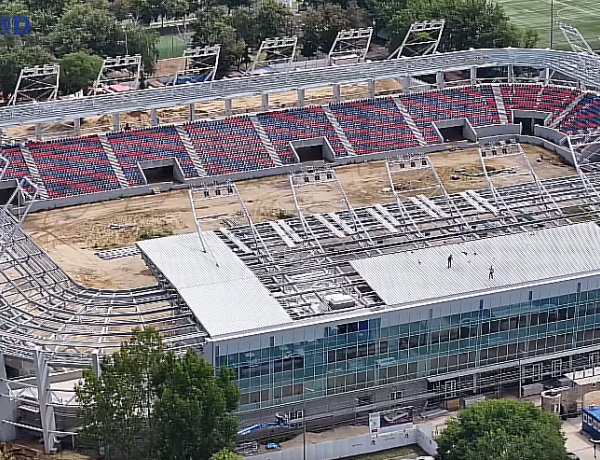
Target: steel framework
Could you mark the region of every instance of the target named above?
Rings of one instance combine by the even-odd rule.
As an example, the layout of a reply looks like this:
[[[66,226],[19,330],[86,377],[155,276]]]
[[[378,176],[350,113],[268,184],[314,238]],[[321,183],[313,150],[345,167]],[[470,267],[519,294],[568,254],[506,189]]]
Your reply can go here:
[[[442,37],[445,25],[445,19],[412,23],[403,41],[397,49],[391,53],[388,59],[393,59],[405,57],[424,56],[436,53]]]
[[[584,71],[581,60],[592,65],[596,58],[566,51],[526,49],[493,49],[489,50],[467,50],[406,59],[396,59],[339,66],[286,73],[285,79],[275,73],[251,76],[240,79],[228,79],[182,86],[172,86],[123,94],[113,94],[75,99],[40,103],[33,106],[0,107],[0,127],[21,125],[27,126],[39,123],[48,123],[74,119],[130,112],[136,110],[151,110],[218,100],[249,97],[277,91],[294,90],[390,79],[401,77],[415,77],[440,72],[459,71],[475,67],[480,68],[506,66],[512,65],[539,69],[547,68],[580,82],[587,87],[600,89],[600,76],[595,77]]]
[[[141,73],[141,55],[109,57],[105,58],[98,75],[89,94],[101,94],[107,92],[107,86],[118,83],[127,86],[132,90],[137,90],[139,86],[139,81]]]
[[[341,30],[337,35],[328,54],[330,64],[335,65],[340,63],[355,62],[364,62],[369,49],[373,33],[373,27],[356,29]]]
[[[183,57],[184,62],[182,70],[178,71],[173,80],[173,85],[177,85],[181,79],[185,81],[185,77],[193,77],[199,79],[199,81],[211,81],[215,79],[219,61],[221,45],[217,44],[212,46],[198,47],[188,48],[184,50]]]
[[[43,65],[45,66],[26,67],[21,69],[15,89],[8,104],[15,105],[21,102],[46,102],[55,100],[58,94],[59,81],[60,75],[60,68],[59,64]]]
[[[291,66],[295,59],[298,39],[297,35],[290,37],[286,37],[268,38],[263,40],[257,53],[254,59],[249,73],[253,74],[257,72],[257,65],[259,70],[263,69],[278,71],[281,67],[284,71],[291,70]]]
[[[586,73],[593,79],[600,79],[600,57],[593,50],[581,33],[578,28],[563,23],[559,23],[559,27],[563,33],[573,52],[580,56],[580,63]]]

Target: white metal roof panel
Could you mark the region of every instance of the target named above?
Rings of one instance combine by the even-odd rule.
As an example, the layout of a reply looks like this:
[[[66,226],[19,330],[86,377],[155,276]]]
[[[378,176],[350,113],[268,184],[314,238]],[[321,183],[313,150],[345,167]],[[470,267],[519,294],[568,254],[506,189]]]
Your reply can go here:
[[[555,228],[483,239],[464,243],[426,248],[353,261],[352,265],[357,271],[389,306],[459,296],[474,292],[502,289],[547,280],[556,280],[583,273],[600,272],[600,229],[595,223],[584,223]],[[453,255],[452,268],[446,268],[449,254]],[[489,279],[490,265],[494,267],[494,279]]]
[[[280,304],[274,299],[256,276],[218,236],[211,232],[204,232],[208,252],[204,253],[198,235],[193,233],[143,241],[137,243],[143,253],[163,274],[179,293],[197,319],[211,336],[240,332],[252,329],[289,323],[292,319]]]

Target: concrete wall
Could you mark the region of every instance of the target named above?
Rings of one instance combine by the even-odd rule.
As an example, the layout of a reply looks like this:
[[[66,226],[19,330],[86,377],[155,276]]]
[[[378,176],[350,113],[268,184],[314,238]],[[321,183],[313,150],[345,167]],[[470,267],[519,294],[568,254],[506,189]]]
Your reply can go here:
[[[429,424],[417,425],[408,425],[383,428],[380,434],[373,438],[368,434],[351,437],[315,444],[306,444],[306,457],[302,446],[280,450],[266,451],[256,456],[252,456],[252,460],[303,460],[304,458],[314,460],[328,460],[341,459],[354,456],[374,453],[406,446],[417,445],[430,455],[435,455],[437,451],[437,444],[431,435],[432,430]],[[365,425],[365,431],[369,430]]]

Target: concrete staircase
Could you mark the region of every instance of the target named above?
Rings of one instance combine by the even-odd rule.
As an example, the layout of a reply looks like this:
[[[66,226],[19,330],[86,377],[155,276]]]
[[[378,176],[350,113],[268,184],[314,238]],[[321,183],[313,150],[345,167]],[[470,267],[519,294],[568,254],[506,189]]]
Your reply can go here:
[[[256,131],[267,151],[274,164],[277,166],[283,165],[283,163],[271,141],[258,119],[255,115],[249,117]]]
[[[104,151],[122,189],[123,188],[128,188],[129,184],[117,159],[113,149],[107,138],[107,134],[103,133],[98,135],[100,141]]]
[[[558,126],[569,114],[581,101],[585,97],[586,93],[581,93],[550,123],[549,128],[557,128]]]
[[[327,118],[333,126],[336,133],[342,144],[350,156],[356,156],[356,153],[352,145],[346,136],[339,123],[332,112],[328,106],[322,106]]]
[[[507,112],[504,103],[501,91],[500,86],[496,84],[492,85],[492,89],[496,103],[499,115],[500,123],[504,124],[509,122]]]
[[[202,162],[195,149],[187,131],[180,125],[176,126],[176,130],[185,147],[187,152],[191,159],[195,167],[198,172],[199,177],[204,177],[208,175],[206,171],[203,167]]]
[[[416,124],[412,118],[412,117],[406,108],[396,95],[393,99],[395,104],[398,109],[402,114],[407,124],[416,138],[419,143],[419,145],[424,146],[427,144],[421,131]]]
[[[38,186],[38,191],[40,198],[45,199],[49,198],[47,190],[43,181],[40,174],[34,159],[29,150],[27,146],[23,145],[21,148],[22,155],[30,173],[31,180]]]

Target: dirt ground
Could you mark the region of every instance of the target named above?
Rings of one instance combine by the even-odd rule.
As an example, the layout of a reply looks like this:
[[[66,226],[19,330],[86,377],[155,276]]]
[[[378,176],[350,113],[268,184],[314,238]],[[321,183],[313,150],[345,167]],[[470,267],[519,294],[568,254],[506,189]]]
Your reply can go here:
[[[97,250],[131,245],[140,239],[195,231],[187,191],[177,191],[156,195],[118,200],[36,213],[27,218],[25,229],[74,279],[86,285],[103,288],[127,288],[144,286],[155,282],[139,256],[106,261],[94,255]],[[296,214],[288,176],[283,175],[261,179],[244,181],[236,184],[254,223]],[[384,161],[378,161],[334,168],[353,207],[361,207],[379,203],[391,203],[393,199]],[[479,157],[475,149],[431,154],[432,160],[448,192],[486,188]],[[332,185],[300,187],[297,195],[303,213],[326,212],[346,209],[338,190]],[[572,167],[562,164],[559,157],[538,147],[524,146],[529,158],[540,179],[573,174]],[[224,225],[222,218],[228,217],[241,224],[246,223],[235,201],[217,200],[209,203],[198,211],[203,218],[203,229],[213,229]],[[512,156],[488,161],[488,169],[499,171],[515,169],[513,173],[491,178],[496,186],[532,181],[526,168]],[[427,196],[439,194],[432,176],[405,174],[393,174],[395,189],[400,190],[418,187],[431,187]],[[134,224],[133,228],[111,230],[110,224]]]
[[[82,134],[88,134],[112,130],[112,116],[107,115],[82,120],[81,127]],[[226,115],[223,100],[205,103],[196,103],[196,119],[213,118]],[[233,113],[238,114],[258,112],[262,110],[262,100],[260,96],[246,98],[232,99],[232,105]],[[158,110],[158,116],[161,123],[180,123],[188,121],[188,107],[179,106],[166,109]],[[271,109],[279,109],[287,107],[296,107],[298,98],[296,91],[269,94],[269,104]],[[129,123],[132,128],[142,128],[151,126],[151,116],[149,111],[138,111],[120,115],[121,124]],[[51,124],[43,125],[43,136],[49,139],[53,138],[75,136],[74,125],[67,123]],[[305,104],[325,104],[333,100],[332,88],[321,88],[305,90]],[[341,98],[350,100],[368,97],[368,84],[341,85]],[[21,140],[34,138],[35,132],[35,126],[19,126],[5,128],[5,134],[8,138]],[[393,93],[402,90],[397,80],[381,80],[376,83],[376,94],[380,95]],[[163,64],[160,70],[160,75],[174,75],[178,64],[174,58]]]

